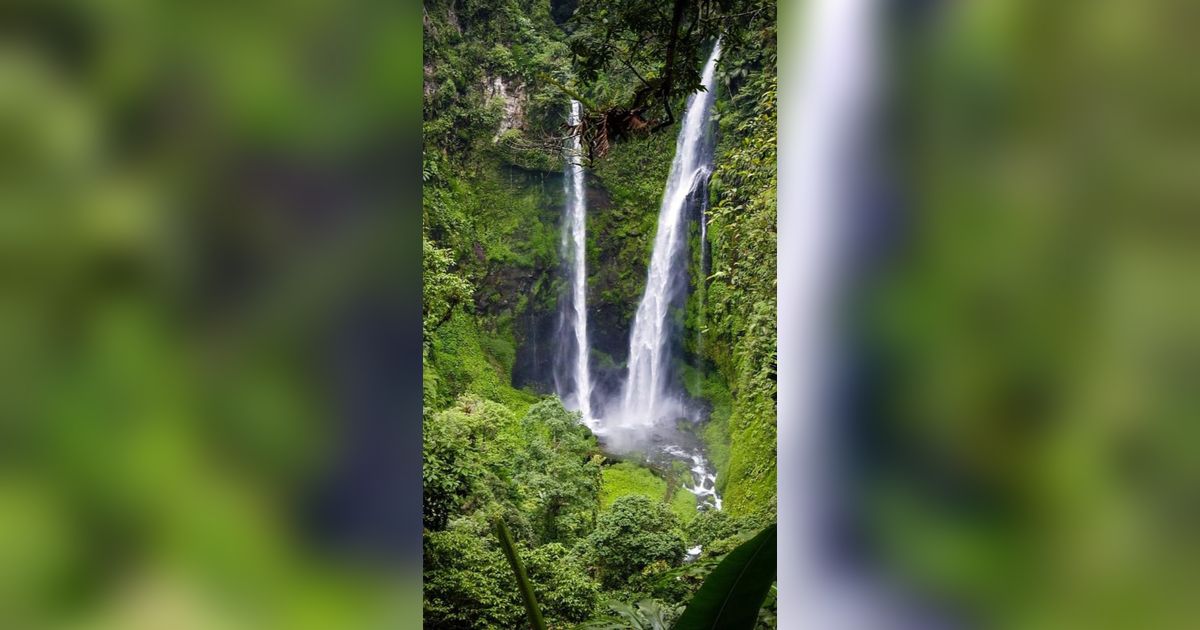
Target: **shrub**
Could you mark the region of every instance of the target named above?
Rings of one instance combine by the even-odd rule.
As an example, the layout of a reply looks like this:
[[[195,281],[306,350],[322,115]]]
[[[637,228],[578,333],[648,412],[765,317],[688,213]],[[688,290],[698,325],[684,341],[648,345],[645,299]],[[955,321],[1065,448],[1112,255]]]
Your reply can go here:
[[[525,619],[525,612],[513,583],[513,576],[504,556],[492,538],[469,529],[452,528],[444,531],[427,533],[424,542],[424,622],[427,627],[447,627],[468,629],[519,628]]]
[[[684,538],[679,526],[679,520],[666,504],[640,495],[627,495],[617,499],[610,509],[599,516],[595,529],[588,539],[591,550],[591,561],[606,588],[618,588],[655,561],[662,561],[671,566],[678,566],[685,554]]]

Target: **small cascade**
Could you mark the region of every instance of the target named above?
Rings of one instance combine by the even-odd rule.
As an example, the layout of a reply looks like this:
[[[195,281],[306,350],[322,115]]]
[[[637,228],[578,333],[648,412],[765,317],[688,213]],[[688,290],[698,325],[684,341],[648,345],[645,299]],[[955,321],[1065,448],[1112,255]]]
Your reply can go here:
[[[684,295],[686,276],[679,271],[686,268],[686,207],[700,174],[711,167],[710,114],[715,98],[715,69],[721,48],[718,40],[702,71],[703,90],[689,97],[678,136],[674,158],[662,200],[645,290],[635,315],[630,341],[627,377],[615,419],[621,428],[649,429],[680,414],[679,398],[667,391],[671,326],[670,311]]]
[[[560,351],[567,360],[558,362],[555,377],[557,393],[568,407],[581,412],[584,422],[591,425],[593,421],[591,405],[591,379],[589,369],[589,351],[586,292],[586,220],[587,210],[584,171],[581,162],[581,141],[578,133],[572,133],[564,151],[565,191],[564,216],[562,227],[561,247],[564,271],[570,283],[570,292],[560,307],[560,329],[566,333]],[[580,123],[581,103],[572,99],[568,123],[573,129]]]
[[[684,489],[696,496],[698,505],[701,508],[721,510],[723,506],[722,498],[716,493],[716,473],[700,450],[688,450],[678,446],[672,445],[664,448],[664,453],[680,460],[690,461],[692,465],[690,469],[692,477],[692,485],[684,485]]]

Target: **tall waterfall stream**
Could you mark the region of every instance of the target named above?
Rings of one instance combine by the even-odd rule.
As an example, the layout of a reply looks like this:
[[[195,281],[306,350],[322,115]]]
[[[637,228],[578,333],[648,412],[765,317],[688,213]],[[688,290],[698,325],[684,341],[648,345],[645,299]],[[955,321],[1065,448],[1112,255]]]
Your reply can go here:
[[[566,361],[571,371],[570,377],[555,375],[557,392],[567,405],[579,410],[585,423],[592,427],[593,419],[591,407],[591,379],[589,371],[589,352],[586,289],[587,278],[586,263],[586,230],[587,204],[580,136],[573,132],[565,152],[565,205],[561,247],[571,285],[570,298],[560,313],[562,329],[570,329],[570,335],[564,335],[572,360]],[[582,104],[572,99],[569,124],[573,128],[579,124]]]

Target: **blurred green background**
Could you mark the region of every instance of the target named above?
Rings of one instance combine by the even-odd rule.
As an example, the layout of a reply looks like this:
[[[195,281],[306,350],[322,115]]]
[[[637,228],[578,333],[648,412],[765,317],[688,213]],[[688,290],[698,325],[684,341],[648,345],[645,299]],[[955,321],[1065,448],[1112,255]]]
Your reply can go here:
[[[419,446],[419,278],[420,15],[416,6],[374,1],[198,2],[8,0],[0,8],[0,627],[231,628],[413,627],[419,624],[420,472]]]
[[[902,587],[943,604],[970,628],[1194,628],[1200,616],[1200,339],[1200,74],[1196,72],[1198,3],[1172,0],[892,2],[885,49],[889,161],[899,208],[886,252],[878,251],[850,314],[862,332],[868,387],[860,395],[864,472],[859,487],[866,528],[886,566]]]

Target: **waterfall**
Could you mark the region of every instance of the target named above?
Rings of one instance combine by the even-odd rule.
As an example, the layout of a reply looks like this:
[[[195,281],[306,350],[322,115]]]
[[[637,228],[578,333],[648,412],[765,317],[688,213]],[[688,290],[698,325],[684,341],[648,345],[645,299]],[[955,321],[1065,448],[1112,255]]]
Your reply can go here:
[[[623,427],[651,428],[677,410],[677,399],[667,393],[667,379],[670,324],[670,309],[681,297],[686,274],[680,274],[680,269],[686,269],[686,206],[700,176],[710,167],[709,114],[715,99],[715,67],[721,50],[718,40],[702,71],[702,84],[705,89],[690,96],[682,120],[674,157],[663,198],[644,293],[636,311],[630,341],[627,376],[622,396],[618,422]]]
[[[561,243],[562,256],[565,269],[570,281],[570,293],[566,308],[560,308],[560,325],[571,332],[562,348],[572,360],[565,361],[570,378],[562,378],[556,371],[555,379],[558,396],[581,413],[585,423],[591,424],[592,420],[586,293],[586,197],[580,136],[573,132],[564,152],[564,188],[565,196]],[[572,99],[569,121],[571,128],[580,123],[581,103]]]

